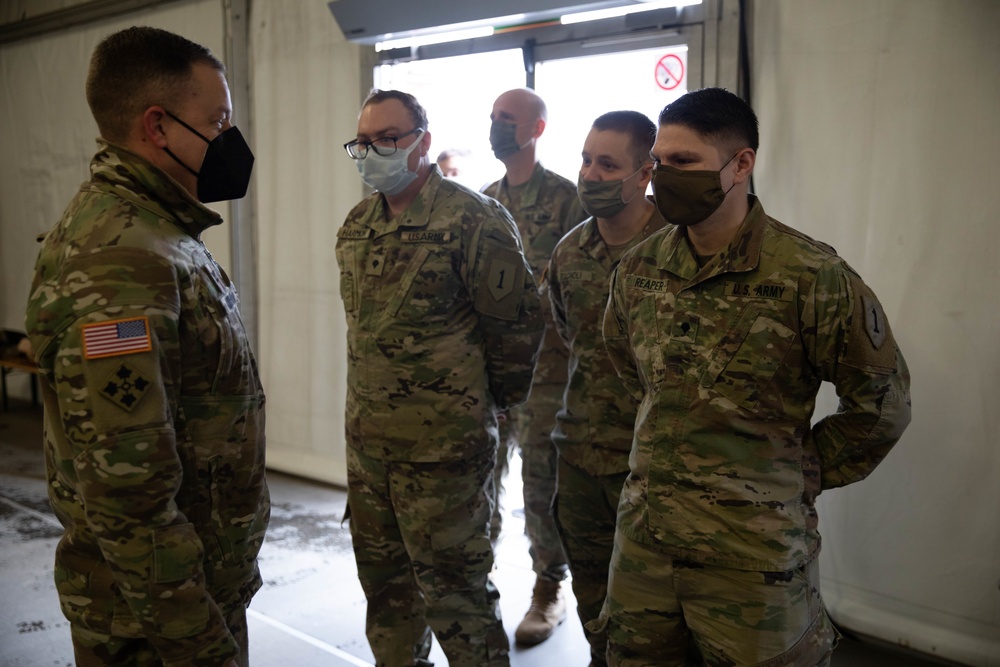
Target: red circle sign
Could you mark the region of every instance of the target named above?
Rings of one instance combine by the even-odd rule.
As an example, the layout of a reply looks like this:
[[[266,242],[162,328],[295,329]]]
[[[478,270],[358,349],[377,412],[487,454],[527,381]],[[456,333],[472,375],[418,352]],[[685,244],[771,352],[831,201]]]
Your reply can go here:
[[[664,90],[672,90],[681,85],[684,77],[684,65],[680,57],[674,54],[668,54],[660,59],[657,64],[655,70],[655,77],[657,85]]]

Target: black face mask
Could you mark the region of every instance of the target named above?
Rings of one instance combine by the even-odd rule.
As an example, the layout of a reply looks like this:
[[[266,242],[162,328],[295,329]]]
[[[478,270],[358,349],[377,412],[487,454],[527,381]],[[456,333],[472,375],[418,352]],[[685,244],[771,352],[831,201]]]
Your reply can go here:
[[[231,127],[210,140],[180,119],[168,111],[169,116],[209,144],[200,171],[196,172],[181,161],[168,148],[164,149],[174,160],[197,178],[198,199],[203,203],[208,203],[242,198],[247,191],[254,161],[253,154],[237,127]]]

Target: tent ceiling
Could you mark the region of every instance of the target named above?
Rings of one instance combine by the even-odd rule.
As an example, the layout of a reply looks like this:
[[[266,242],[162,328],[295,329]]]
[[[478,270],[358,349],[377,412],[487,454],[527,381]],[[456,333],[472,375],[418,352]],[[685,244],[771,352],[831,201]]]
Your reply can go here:
[[[396,0],[335,0],[327,4],[347,40],[370,45],[388,38],[403,38],[431,34],[448,30],[501,25],[524,25],[556,20],[562,15],[573,12],[594,10],[640,4],[649,0],[605,0],[586,2],[567,0],[506,0],[501,3],[456,3],[452,0],[425,0],[421,2],[401,3]]]

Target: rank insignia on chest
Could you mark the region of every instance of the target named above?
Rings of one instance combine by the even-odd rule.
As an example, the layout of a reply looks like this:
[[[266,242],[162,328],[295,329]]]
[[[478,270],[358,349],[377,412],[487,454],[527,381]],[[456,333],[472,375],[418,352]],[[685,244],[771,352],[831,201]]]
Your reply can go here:
[[[118,367],[105,381],[100,394],[119,407],[130,412],[146,393],[151,384],[149,380],[131,366],[123,362]]]
[[[366,275],[371,276],[381,276],[384,270],[385,261],[383,256],[379,254],[376,254],[369,257],[366,269]]]
[[[85,359],[95,359],[130,354],[152,350],[148,318],[143,316],[139,317],[87,324],[82,326],[82,336]]]

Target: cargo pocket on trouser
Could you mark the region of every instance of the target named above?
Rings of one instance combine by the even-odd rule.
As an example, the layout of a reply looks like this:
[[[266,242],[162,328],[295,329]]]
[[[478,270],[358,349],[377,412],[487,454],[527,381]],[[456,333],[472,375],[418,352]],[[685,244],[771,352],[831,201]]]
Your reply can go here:
[[[819,614],[807,631],[791,649],[780,655],[757,664],[756,667],[782,667],[788,665],[793,665],[797,667],[825,667],[829,665],[833,650],[841,637],[824,609],[821,609]]]
[[[819,590],[819,570],[817,560],[813,561],[795,570],[793,576],[805,593],[805,603],[810,610],[815,610],[815,616],[808,628],[790,649],[781,654],[760,662],[756,667],[782,667],[788,665],[799,667],[825,667],[829,665],[833,650],[840,638],[840,634],[836,629],[823,606]]]
[[[487,534],[492,505],[487,488],[492,474],[492,452],[489,457],[460,465],[465,471],[451,471],[451,463],[435,464],[422,472],[425,492],[434,493],[441,504],[437,513],[428,522],[433,562],[432,594],[425,597],[427,603],[426,618],[452,664],[506,665],[509,646],[506,633],[500,620],[499,593],[489,578],[493,563],[493,551]]]
[[[192,524],[180,524],[153,531],[153,569],[150,593],[153,609],[153,619],[158,629],[158,634],[169,639],[178,639],[196,634],[204,630],[209,620],[209,607],[205,602],[206,581],[203,571],[204,550]]]

